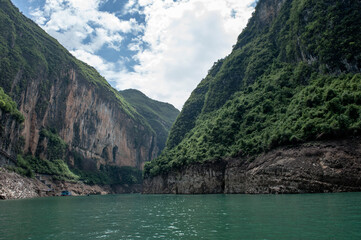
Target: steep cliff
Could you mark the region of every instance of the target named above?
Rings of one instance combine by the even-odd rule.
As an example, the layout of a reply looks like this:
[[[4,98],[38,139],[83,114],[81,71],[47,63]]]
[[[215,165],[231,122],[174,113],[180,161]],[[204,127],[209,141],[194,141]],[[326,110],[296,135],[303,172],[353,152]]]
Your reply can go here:
[[[170,172],[145,179],[144,184],[144,193],[157,193],[206,194],[221,193],[234,194],[307,193],[346,192],[361,191],[361,160],[360,156],[361,150],[361,141],[359,137],[340,140],[314,142],[288,147],[281,147],[255,157],[233,158],[220,159],[201,163],[195,163],[183,166]]]
[[[21,134],[24,139],[23,154],[29,154],[41,159],[53,160],[64,159],[73,167],[91,171],[104,168],[101,166],[130,166],[141,170],[145,162],[155,158],[160,152],[160,144],[157,134],[145,118],[138,113],[117,91],[110,86],[107,82],[95,69],[76,59],[54,39],[47,34],[33,22],[21,14],[9,0],[0,0],[0,87],[15,101],[18,108],[25,118]],[[12,137],[14,131],[2,124]]]
[[[299,0],[260,0],[252,17],[239,37],[230,55],[216,62],[205,78],[192,93],[172,128],[165,149],[160,157],[145,166],[145,175],[149,177],[163,176],[188,166],[213,159],[235,158],[242,163],[247,156],[255,156],[272,150],[280,146],[298,144],[316,140],[328,140],[357,135],[361,132],[361,37],[361,1]]]
[[[22,124],[24,120],[23,116],[18,110],[15,103],[9,96],[5,94],[2,88],[0,86],[0,140],[0,165],[14,165],[16,162],[16,155],[21,152],[21,148],[23,147],[23,140],[21,137]]]

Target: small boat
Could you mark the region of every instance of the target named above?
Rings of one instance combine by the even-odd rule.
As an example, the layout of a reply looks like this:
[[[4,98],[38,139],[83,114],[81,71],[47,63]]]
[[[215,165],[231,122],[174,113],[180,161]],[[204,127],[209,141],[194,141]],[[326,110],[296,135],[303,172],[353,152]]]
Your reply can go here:
[[[72,195],[70,191],[66,190],[61,192],[61,196],[71,196]]]

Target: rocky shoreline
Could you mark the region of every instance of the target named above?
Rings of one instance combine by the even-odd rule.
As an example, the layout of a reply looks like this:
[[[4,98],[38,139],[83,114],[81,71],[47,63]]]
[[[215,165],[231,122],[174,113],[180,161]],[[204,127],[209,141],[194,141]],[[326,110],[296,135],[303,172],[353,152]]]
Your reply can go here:
[[[291,146],[282,147],[254,158],[235,158],[221,159],[200,164],[193,164],[163,175],[145,178],[143,185],[143,193],[150,194],[210,194],[215,193],[238,194],[316,193],[361,191],[361,141],[359,137],[340,140],[321,141]]]
[[[122,185],[111,186],[107,185],[103,186],[97,185],[88,185],[81,182],[74,182],[54,181],[51,176],[39,175],[35,178],[28,178],[0,167],[0,199],[4,200],[9,199],[20,199],[51,196],[60,196],[63,190],[67,190],[71,192],[73,196],[90,195],[100,195],[126,193],[141,192],[141,185],[134,185],[132,186]]]

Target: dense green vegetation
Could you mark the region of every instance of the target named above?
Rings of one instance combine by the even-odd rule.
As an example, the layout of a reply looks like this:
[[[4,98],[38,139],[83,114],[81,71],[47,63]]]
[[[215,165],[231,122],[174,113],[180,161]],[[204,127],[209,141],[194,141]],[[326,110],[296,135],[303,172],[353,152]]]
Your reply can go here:
[[[68,166],[62,159],[58,159],[51,161],[44,159],[40,159],[31,155],[23,156],[18,154],[17,159],[17,167],[10,166],[9,169],[14,171],[22,175],[30,177],[34,177],[36,172],[37,173],[51,175],[54,180],[73,181],[78,181],[79,177],[69,170]]]
[[[47,153],[46,151],[47,158],[51,161],[58,159],[64,159],[66,151],[67,145],[60,137],[55,131],[54,129],[49,130],[47,129],[43,129],[40,131],[40,135],[39,142],[42,142],[45,138],[47,142]],[[37,155],[41,154],[39,153],[44,153],[44,149],[37,149]]]
[[[299,0],[286,0],[277,15],[276,11],[278,2],[260,0],[247,27],[241,34],[231,54],[215,63],[208,75],[192,93],[171,130],[166,149],[160,157],[145,166],[145,175],[156,175],[193,162],[200,162],[221,157],[239,157],[253,155],[269,150],[281,145],[298,143],[314,140],[353,135],[361,133],[361,30],[361,1]]]
[[[122,95],[125,99],[128,102],[135,108],[137,112],[145,118],[152,128],[157,134],[158,142],[157,140],[158,146],[160,150],[164,149],[167,138],[171,127],[174,122],[178,116],[179,112],[175,107],[170,104],[157,101],[149,98],[141,92],[137,90],[131,89],[127,89],[129,90],[120,91],[120,95]]]
[[[24,159],[22,155],[18,155],[17,158],[17,165],[15,166],[7,166],[7,170],[8,169],[17,173],[21,175],[26,176],[32,178],[35,176],[34,173],[34,172],[31,168],[30,164],[26,161]]]
[[[16,104],[8,95],[4,93],[3,89],[0,86],[0,109],[4,111],[5,112],[9,113],[18,120],[16,121],[22,122],[24,121],[24,117],[19,111]]]

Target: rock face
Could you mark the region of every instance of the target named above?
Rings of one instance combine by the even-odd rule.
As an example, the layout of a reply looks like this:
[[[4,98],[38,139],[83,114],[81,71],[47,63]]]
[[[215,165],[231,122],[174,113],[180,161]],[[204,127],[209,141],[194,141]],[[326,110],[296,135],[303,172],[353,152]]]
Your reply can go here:
[[[185,167],[179,171],[173,171],[167,175],[159,175],[152,178],[146,178],[143,183],[143,193],[154,194],[158,193],[177,194],[190,194],[213,193],[223,193],[224,189],[224,184],[226,161],[217,161],[215,162],[209,162],[199,165],[189,165]]]
[[[143,193],[173,193],[186,194],[227,193],[231,194],[238,193],[254,194],[283,193],[317,193],[332,192],[361,191],[361,139],[358,137],[342,140],[338,140],[319,142],[314,142],[295,146],[283,147],[264,154],[259,156],[254,159],[231,159],[221,160],[199,164],[195,164],[173,171],[166,175],[159,175],[155,177],[145,179]]]
[[[18,120],[14,118],[11,114],[4,111],[0,108],[0,140],[1,138],[0,145],[0,165],[11,165],[15,163],[14,161],[16,158],[16,154],[22,146],[22,143],[19,139],[22,127]]]
[[[235,160],[229,162],[225,173],[225,193],[296,193],[357,191],[361,191],[361,180],[360,176],[361,172],[361,140],[357,138],[347,140],[310,143],[299,146],[279,149],[263,155],[257,158],[251,163],[241,163]]]
[[[11,141],[21,135],[24,140],[23,149],[24,154],[31,154],[44,159],[49,159],[49,139],[40,133],[43,129],[49,130],[64,140],[67,146],[65,151],[59,154],[55,159],[65,159],[71,165],[84,170],[94,170],[99,169],[101,165],[130,166],[142,169],[145,162],[155,158],[160,152],[160,144],[156,132],[142,115],[137,112],[130,104],[97,73],[95,69],[76,59],[54,39],[47,34],[33,22],[21,14],[9,0],[0,0],[0,28],[1,32],[0,41],[0,86],[16,103],[19,109],[25,118],[24,126],[19,134],[19,128],[0,111],[0,118],[2,130],[0,141]],[[0,145],[0,149],[8,149],[13,147],[9,145],[5,146]]]
[[[139,120],[128,115],[113,92],[90,83],[79,74],[76,69],[69,69],[62,77],[68,80],[64,83],[62,79],[55,79],[47,97],[45,101],[47,102],[42,112],[38,112],[37,101],[43,101],[38,99],[43,97],[40,93],[40,84],[42,80],[30,82],[21,95],[20,111],[24,113],[25,121],[23,134],[25,138],[25,151],[35,155],[41,144],[42,152],[46,153],[47,144],[41,141],[40,136],[40,130],[45,127],[50,127],[55,128],[59,135],[68,145],[68,152],[74,151],[82,156],[82,161],[78,164],[82,169],[93,170],[101,165],[133,166],[141,169],[145,161],[149,161],[158,154],[158,150],[154,144],[157,140],[155,134]],[[72,156],[70,155],[70,162],[74,162]],[[110,95],[106,98],[104,94]]]

